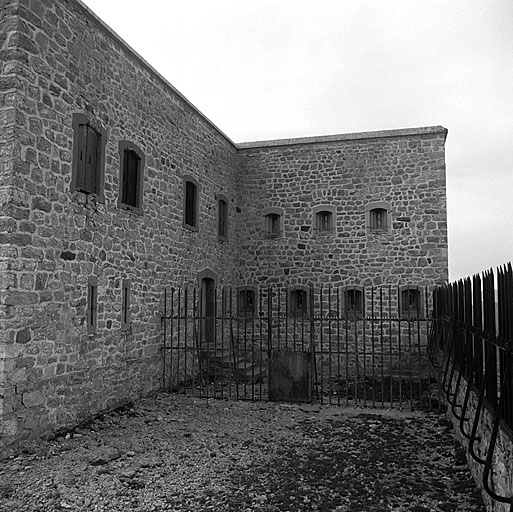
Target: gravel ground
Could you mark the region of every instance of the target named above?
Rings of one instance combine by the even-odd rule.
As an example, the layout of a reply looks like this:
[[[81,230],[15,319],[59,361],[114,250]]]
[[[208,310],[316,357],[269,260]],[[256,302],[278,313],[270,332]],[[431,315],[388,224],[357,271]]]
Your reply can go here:
[[[20,455],[0,462],[0,510],[12,512],[47,511],[209,511],[226,512],[370,511],[485,511],[484,507],[467,468],[463,451],[454,440],[450,424],[443,415],[362,409],[206,400],[164,394],[160,394],[104,416]]]

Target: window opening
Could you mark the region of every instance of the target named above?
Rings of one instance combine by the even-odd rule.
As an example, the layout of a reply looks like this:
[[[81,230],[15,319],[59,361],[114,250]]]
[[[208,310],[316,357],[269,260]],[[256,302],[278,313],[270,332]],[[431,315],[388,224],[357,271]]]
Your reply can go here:
[[[98,290],[97,283],[97,279],[91,278],[88,283],[88,290],[87,313],[86,317],[87,327],[88,333],[92,334],[96,332],[97,328],[97,309],[98,311],[97,298]]]
[[[362,290],[351,288],[344,291],[344,311],[347,316],[355,318],[362,318],[364,313],[364,305],[363,294]]]
[[[139,207],[138,201],[138,197],[140,166],[141,159],[140,158],[135,151],[126,148],[123,153],[123,168],[122,191],[122,203],[134,207]]]
[[[372,230],[381,231],[387,229],[387,210],[380,208],[375,208],[370,211],[370,227]]]
[[[269,237],[278,237],[280,234],[280,215],[276,213],[271,213],[266,216],[266,232]]]
[[[255,291],[252,289],[240,289],[238,299],[239,299],[238,306],[239,314],[244,315],[248,315],[254,313],[255,309]]]
[[[308,317],[308,298],[307,291],[302,289],[294,289],[290,291],[289,298],[289,312],[290,316],[297,317]]]
[[[328,211],[321,211],[316,214],[316,230],[322,233],[331,232],[333,228],[332,217],[332,212]]]
[[[122,287],[122,306],[121,310],[122,314],[121,325],[122,330],[130,329],[130,285],[129,281],[124,280]]]
[[[197,186],[191,181],[186,181],[185,186],[185,218],[184,222],[186,226],[197,228]]]
[[[416,318],[420,316],[421,308],[421,304],[420,291],[415,288],[409,288],[401,291],[401,307],[402,313],[405,318]]]
[[[218,235],[220,238],[227,239],[228,237],[228,203],[223,199],[218,200]]]
[[[76,171],[76,182],[75,189],[88,194],[93,194],[98,193],[98,180],[99,152],[101,137],[92,127],[87,124],[78,124],[78,151],[77,153],[78,159]]]

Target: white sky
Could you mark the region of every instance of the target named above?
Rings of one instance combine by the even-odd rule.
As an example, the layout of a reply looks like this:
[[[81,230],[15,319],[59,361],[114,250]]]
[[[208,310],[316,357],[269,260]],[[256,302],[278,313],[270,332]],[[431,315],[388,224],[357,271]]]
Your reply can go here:
[[[436,125],[444,125],[449,131],[446,146],[450,276],[451,281],[513,259],[513,234],[510,222],[513,215],[513,0],[144,0],[83,0],[90,8],[201,111],[235,142]]]

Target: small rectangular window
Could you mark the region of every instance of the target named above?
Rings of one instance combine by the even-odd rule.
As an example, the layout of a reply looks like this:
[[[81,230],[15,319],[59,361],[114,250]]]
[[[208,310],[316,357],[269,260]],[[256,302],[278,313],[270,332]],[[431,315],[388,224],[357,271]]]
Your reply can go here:
[[[280,236],[281,229],[280,228],[280,215],[275,213],[266,215],[266,234],[270,237],[276,237]]]
[[[307,291],[301,288],[295,288],[289,291],[289,304],[288,308],[290,316],[295,317],[308,317],[308,295]]]
[[[343,294],[344,303],[343,301],[344,310],[343,312],[345,317],[354,319],[359,318],[363,318],[364,314],[364,300],[363,291],[359,289],[355,288],[349,288],[344,290],[344,296]]]
[[[370,226],[371,230],[380,231],[387,231],[387,210],[380,208],[375,208],[370,211]]]
[[[252,289],[240,289],[238,296],[238,311],[241,316],[248,316],[254,314],[256,308],[255,299],[255,291]]]
[[[406,319],[416,319],[421,317],[423,312],[422,298],[421,293],[419,289],[411,287],[401,290],[400,299],[400,308],[401,318]]]
[[[316,215],[316,231],[319,233],[329,233],[333,231],[332,212],[328,211],[319,211]]]

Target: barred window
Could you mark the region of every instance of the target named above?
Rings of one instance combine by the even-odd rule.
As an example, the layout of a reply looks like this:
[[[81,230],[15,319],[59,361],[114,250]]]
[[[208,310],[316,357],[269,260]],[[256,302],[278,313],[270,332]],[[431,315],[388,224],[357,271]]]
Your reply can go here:
[[[264,209],[262,216],[263,221],[262,226],[264,237],[269,238],[277,238],[281,236],[283,232],[283,208],[275,208],[273,207]]]
[[[313,222],[314,232],[317,234],[328,235],[334,233],[336,224],[336,208],[330,205],[317,205],[313,210]]]
[[[309,311],[309,300],[308,289],[305,287],[299,286],[289,288],[288,301],[288,310],[289,316],[294,317],[308,317]]]
[[[375,208],[370,211],[370,226],[371,230],[378,231],[383,231],[387,229],[387,211],[382,208]]]
[[[400,309],[400,317],[406,319],[414,319],[422,317],[423,313],[423,303],[421,291],[417,286],[406,286],[400,288],[400,295],[399,299]]]
[[[238,309],[239,315],[244,316],[249,316],[254,314],[256,310],[256,294],[254,288],[239,288],[238,295]]]
[[[351,286],[344,289],[343,294],[343,315],[348,318],[364,318],[364,295],[362,287]]]
[[[389,231],[391,227],[391,205],[386,202],[374,202],[366,205],[366,225],[369,232],[379,233]]]

